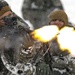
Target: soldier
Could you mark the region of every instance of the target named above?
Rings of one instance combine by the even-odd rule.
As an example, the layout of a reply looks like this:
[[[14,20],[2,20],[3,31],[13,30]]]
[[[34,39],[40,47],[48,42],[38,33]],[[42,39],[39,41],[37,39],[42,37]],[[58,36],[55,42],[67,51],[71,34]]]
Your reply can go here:
[[[23,6],[22,9],[22,14],[25,20],[29,20],[33,25],[34,29],[41,27],[42,24],[42,26],[47,24],[48,23],[47,16],[52,10],[57,9],[62,9],[63,11],[63,7],[60,1],[61,0],[24,0]]]
[[[74,61],[75,63],[75,57],[73,57],[69,54],[71,53],[67,51],[69,50],[66,50],[62,51],[59,47],[59,45],[57,41],[57,38],[54,38],[53,40],[48,43],[42,43],[44,44],[40,43],[42,44],[38,46],[41,46],[37,49],[36,49],[38,53],[37,52],[37,56],[34,57],[36,58],[35,63],[37,60],[36,67],[36,75],[74,75],[75,73],[74,69],[75,71],[75,66]],[[63,28],[64,26],[68,26],[68,17],[66,13],[64,11],[60,10],[55,10],[49,14],[49,25],[54,25],[58,26],[59,29]],[[35,48],[37,47],[36,45]]]
[[[74,61],[75,61],[73,57],[69,55],[71,54],[66,50],[62,51],[59,47],[58,43],[57,42],[55,38],[54,41],[53,39],[51,43],[50,41],[50,50],[49,51],[51,55],[53,58],[53,60],[51,64],[52,70],[52,74],[50,75],[74,75],[75,74],[75,70],[74,72],[75,69],[75,66]],[[64,26],[68,26],[68,17],[66,13],[64,11],[60,10],[58,10],[51,12],[49,15],[49,24],[51,25],[55,25],[59,27],[59,29],[63,28]]]
[[[25,48],[27,48],[33,44],[31,43],[33,43],[31,38],[29,34],[31,31],[28,25],[29,24],[27,24],[18,16],[12,11],[9,5],[6,1],[2,0],[0,0],[0,58],[2,54],[4,54],[7,59],[11,61],[11,63],[15,65],[19,60],[18,61],[19,56],[18,56],[20,52],[19,50],[20,50],[21,45],[25,45]],[[7,75],[8,69],[7,71],[3,64],[2,60],[0,59],[0,69],[1,75]]]
[[[25,54],[24,52],[24,57],[20,59],[25,59],[25,62],[27,62],[31,61],[29,62],[33,61],[33,65],[34,63],[36,67],[36,75],[72,75],[74,69],[71,68],[74,68],[73,64],[70,59],[70,61],[67,59],[70,58],[69,54],[70,53],[65,50],[64,52],[60,50],[57,42],[55,38],[54,40],[52,40],[49,44],[47,43],[42,43],[44,44],[40,43],[39,43],[37,47],[36,43],[29,54]],[[49,25],[57,25],[59,28],[60,29],[64,27],[65,25],[68,26],[68,17],[66,13],[64,11],[60,10],[54,10],[49,16]],[[50,47],[49,45],[50,43]],[[67,63],[68,61],[68,65]]]
[[[46,43],[42,43],[44,44],[40,43],[35,43],[35,45],[30,48],[32,49],[28,50],[25,50],[26,53],[22,53],[21,55],[21,59],[26,59],[24,60],[20,60],[23,62],[25,61],[27,63],[29,62],[33,64],[34,66],[35,64],[36,70],[36,75],[74,75],[75,73],[74,69],[75,69],[74,59],[67,50],[64,51],[60,50],[59,46],[57,42],[56,38],[51,41],[52,42]],[[66,13],[64,11],[60,10],[55,10],[51,13],[50,13],[48,17],[49,17],[49,25],[57,25],[59,28],[60,29],[64,27],[64,26],[68,26],[68,17]],[[32,75],[32,73],[30,72],[26,75]]]

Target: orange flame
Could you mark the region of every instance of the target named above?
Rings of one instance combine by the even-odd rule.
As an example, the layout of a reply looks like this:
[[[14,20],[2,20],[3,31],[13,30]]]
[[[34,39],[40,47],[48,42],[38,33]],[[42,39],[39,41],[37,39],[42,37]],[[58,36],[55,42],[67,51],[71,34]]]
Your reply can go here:
[[[32,37],[37,40],[43,42],[47,42],[51,40],[55,37],[58,32],[59,31],[57,26],[53,25],[49,26],[45,26],[35,30],[31,33]]]
[[[48,42],[51,41],[53,38],[57,37],[57,40],[59,44],[59,46],[61,50],[64,50],[66,49],[74,55],[75,55],[75,31],[73,27],[68,27],[66,26],[60,30],[58,29],[58,27],[54,25],[51,25],[51,26],[44,26],[44,27],[35,30],[31,34],[33,36],[34,39],[38,40],[38,41],[41,41],[41,42]],[[59,34],[58,33],[59,33]],[[58,35],[57,35],[58,34]]]
[[[57,37],[58,42],[60,47],[62,50],[66,49],[70,52],[75,55],[74,52],[75,54],[75,31],[73,27],[65,27],[61,29],[59,33],[60,33]]]

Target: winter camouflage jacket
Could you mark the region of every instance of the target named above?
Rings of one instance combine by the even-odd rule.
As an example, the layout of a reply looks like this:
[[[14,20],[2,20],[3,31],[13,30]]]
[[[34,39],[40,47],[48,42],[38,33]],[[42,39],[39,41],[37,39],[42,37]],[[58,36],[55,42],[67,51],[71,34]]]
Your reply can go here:
[[[74,75],[75,73],[75,57],[72,56],[67,50],[63,51],[60,49],[58,43],[57,44],[56,40],[53,40],[50,44],[50,52],[53,60],[51,62],[52,72],[53,73],[49,75]]]
[[[38,43],[34,42],[36,43],[32,46],[28,48],[30,49],[22,49],[20,55],[20,60],[18,60],[26,65],[28,65],[29,62],[32,66],[31,66],[33,70],[30,70],[30,67],[29,70],[26,71],[26,75],[74,75],[75,73],[75,63],[74,65],[75,61],[75,57],[72,57],[71,54],[66,51],[64,51],[64,52],[59,49],[58,43],[54,40],[51,42],[50,41],[50,46],[48,44],[46,45],[47,44],[43,45],[42,43]],[[50,48],[48,50],[48,45]]]
[[[48,44],[47,45],[39,44],[35,45],[32,49],[32,51],[28,54],[26,55],[25,53],[21,53],[25,56],[20,55],[24,58],[22,58],[21,57],[22,61],[23,61],[23,59],[26,59],[24,61],[26,62],[30,62],[32,65],[32,62],[35,66],[36,70],[35,71],[35,75],[74,75],[75,73],[75,57],[74,57],[66,50],[64,51],[60,50],[60,49],[57,42],[54,40],[51,42],[50,41],[50,46],[49,47],[50,47],[48,51]],[[33,73],[31,74],[26,74],[29,75],[33,75]]]
[[[25,41],[27,41],[25,38],[25,37],[29,37],[30,38],[29,34],[31,30],[30,30],[28,25],[19,17],[14,13],[13,13],[15,18],[11,19],[10,17],[11,21],[12,22],[8,24],[10,25],[7,25],[7,24],[1,27],[0,28],[0,42],[1,40],[0,45],[0,56],[2,56],[4,54],[9,63],[10,62],[12,62],[10,63],[16,65],[17,63],[18,61],[19,63],[19,58],[20,50],[23,45],[25,46],[24,43],[25,42],[28,44],[31,44]],[[1,71],[4,70],[4,66],[2,62],[2,60],[0,60],[1,62],[0,61]],[[8,21],[10,22],[10,20]],[[6,72],[5,73],[6,75]]]
[[[19,57],[21,57],[21,61],[24,62],[28,63],[29,62],[34,65],[35,65],[36,70],[35,71],[35,75],[74,75],[75,73],[75,57],[72,57],[71,55],[67,50],[63,51],[59,49],[58,43],[54,40],[53,41],[49,43],[50,44],[49,48],[50,47],[48,51],[48,44],[47,45],[47,46],[42,44],[38,44],[34,45],[32,49],[31,50],[27,50],[26,52],[26,49],[24,53],[24,51],[21,52],[21,56]],[[33,73],[31,74],[26,74],[29,75],[33,75]]]

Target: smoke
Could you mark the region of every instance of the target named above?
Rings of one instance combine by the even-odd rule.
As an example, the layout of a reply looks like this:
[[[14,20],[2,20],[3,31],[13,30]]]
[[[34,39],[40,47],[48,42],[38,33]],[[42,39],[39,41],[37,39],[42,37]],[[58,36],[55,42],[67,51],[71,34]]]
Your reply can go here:
[[[15,35],[11,36],[11,35],[7,37],[1,37],[0,35],[0,49],[9,49],[10,47],[14,48],[21,44],[22,44],[23,40],[23,37],[17,36]]]
[[[22,48],[24,41],[24,32],[22,30],[16,29],[12,26],[11,27],[7,26],[5,28],[4,26],[0,32],[0,55],[3,53],[5,53],[7,58],[9,57],[9,59],[12,59],[13,57],[13,61],[16,62],[19,60],[19,55],[21,47]],[[10,53],[10,54],[9,55],[9,53]]]

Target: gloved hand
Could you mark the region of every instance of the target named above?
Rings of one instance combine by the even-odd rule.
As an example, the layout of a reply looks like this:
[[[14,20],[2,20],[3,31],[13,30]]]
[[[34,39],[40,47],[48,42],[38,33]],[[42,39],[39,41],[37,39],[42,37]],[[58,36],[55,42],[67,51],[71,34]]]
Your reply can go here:
[[[24,37],[24,45],[26,49],[34,44],[34,40],[32,38],[29,34],[26,34]]]

